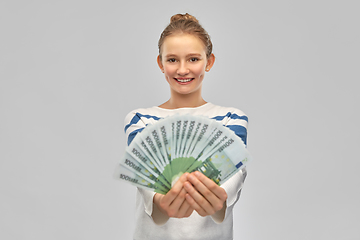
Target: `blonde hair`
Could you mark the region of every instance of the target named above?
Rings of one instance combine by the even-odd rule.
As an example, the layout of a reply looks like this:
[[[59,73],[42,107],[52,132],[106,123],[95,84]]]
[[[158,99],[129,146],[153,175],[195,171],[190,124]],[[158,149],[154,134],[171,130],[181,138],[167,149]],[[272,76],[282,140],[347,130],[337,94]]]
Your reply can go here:
[[[164,29],[160,36],[158,43],[159,52],[160,60],[161,58],[162,50],[162,46],[165,38],[171,35],[182,33],[190,34],[195,36],[199,38],[203,43],[205,47],[206,51],[206,57],[209,58],[212,53],[212,43],[209,35],[205,29],[200,25],[198,20],[193,16],[187,13],[185,14],[176,14],[171,17],[169,25]]]

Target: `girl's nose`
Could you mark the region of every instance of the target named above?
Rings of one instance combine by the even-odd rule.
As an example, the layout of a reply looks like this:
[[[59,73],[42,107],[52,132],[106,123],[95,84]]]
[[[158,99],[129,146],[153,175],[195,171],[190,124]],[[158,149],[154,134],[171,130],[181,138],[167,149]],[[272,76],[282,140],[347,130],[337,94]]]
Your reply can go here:
[[[180,63],[178,68],[177,70],[177,74],[181,75],[185,75],[189,73],[189,70],[185,63]]]

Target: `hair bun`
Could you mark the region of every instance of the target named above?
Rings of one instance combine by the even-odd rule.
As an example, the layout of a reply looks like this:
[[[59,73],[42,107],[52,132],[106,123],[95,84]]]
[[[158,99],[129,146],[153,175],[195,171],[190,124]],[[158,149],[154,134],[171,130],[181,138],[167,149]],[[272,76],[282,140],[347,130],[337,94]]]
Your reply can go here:
[[[198,20],[193,16],[187,13],[183,14],[176,14],[171,17],[170,22],[161,34],[158,43],[160,61],[162,56],[162,46],[166,38],[171,35],[178,34],[189,34],[199,38],[202,42],[206,50],[206,56],[208,60],[212,53],[212,43],[209,35],[206,31],[200,24]]]
[[[183,14],[176,14],[171,17],[170,22],[170,23],[181,20],[188,20],[193,21],[199,23],[199,21],[193,16],[187,13]]]

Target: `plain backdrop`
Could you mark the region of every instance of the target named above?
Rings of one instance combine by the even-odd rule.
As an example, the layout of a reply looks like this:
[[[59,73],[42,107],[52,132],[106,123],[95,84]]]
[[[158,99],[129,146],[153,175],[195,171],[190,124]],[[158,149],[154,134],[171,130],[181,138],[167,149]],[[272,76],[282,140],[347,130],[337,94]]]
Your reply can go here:
[[[173,14],[187,12],[196,16],[212,38],[216,60],[214,67],[205,77],[202,94],[206,100],[215,104],[239,108],[249,116],[248,148],[255,160],[248,166],[248,175],[240,199],[235,208],[234,240],[297,240],[304,239],[351,240],[360,239],[359,144],[359,90],[360,42],[358,1],[311,0],[293,1],[278,0],[230,1],[119,1],[111,0],[19,1],[1,0],[0,8],[0,239],[13,240],[114,239],[133,239],[135,187],[113,179],[112,172],[125,150],[124,117],[133,108],[157,106],[169,99],[169,87],[156,63],[158,37]]]

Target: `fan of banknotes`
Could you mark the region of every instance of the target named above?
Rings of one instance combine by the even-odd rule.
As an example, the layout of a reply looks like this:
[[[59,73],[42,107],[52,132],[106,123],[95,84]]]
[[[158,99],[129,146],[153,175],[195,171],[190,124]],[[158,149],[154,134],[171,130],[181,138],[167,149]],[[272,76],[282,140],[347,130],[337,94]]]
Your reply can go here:
[[[138,134],[127,148],[124,155],[115,171],[115,178],[128,182],[136,186],[157,192],[163,194],[167,193],[182,174],[186,172],[200,171],[209,178],[219,185],[223,184],[249,161],[251,157],[242,140],[232,131],[215,120],[203,116],[185,115],[175,115],[160,120],[156,123],[152,125],[148,125],[142,132]]]

